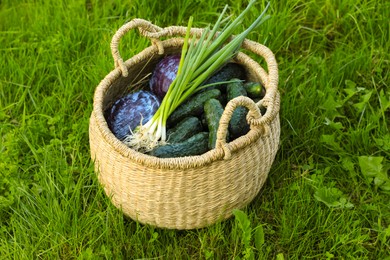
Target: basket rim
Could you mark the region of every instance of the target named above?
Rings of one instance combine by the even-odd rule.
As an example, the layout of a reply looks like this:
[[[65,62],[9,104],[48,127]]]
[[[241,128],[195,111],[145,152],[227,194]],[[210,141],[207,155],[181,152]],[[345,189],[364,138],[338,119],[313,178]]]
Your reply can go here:
[[[276,89],[271,105],[262,119],[267,115],[262,125],[251,127],[250,131],[245,135],[225,144],[223,148],[215,148],[201,155],[172,158],[160,158],[139,152],[130,148],[118,139],[114,135],[109,128],[104,116],[103,105],[105,94],[112,84],[115,81],[122,76],[121,69],[117,67],[104,77],[95,89],[93,105],[93,110],[91,116],[90,127],[96,126],[101,132],[104,139],[113,149],[121,155],[137,163],[155,168],[168,169],[178,169],[195,168],[204,166],[218,160],[227,159],[226,152],[233,156],[229,159],[234,159],[234,153],[239,151],[252,144],[262,137],[266,136],[270,125],[279,114],[279,108],[280,98],[279,93]],[[128,68],[135,65],[141,61],[147,60],[153,58],[154,56],[159,57],[157,46],[151,45],[124,62],[125,66]],[[161,42],[164,47],[178,47],[183,42],[183,38],[172,38]],[[261,68],[261,66],[241,51],[237,57],[245,58],[258,66],[256,69]],[[263,79],[264,75],[259,75],[264,82],[267,90],[267,79]],[[243,44],[243,49],[249,49],[247,44]],[[254,73],[259,74],[259,70]]]

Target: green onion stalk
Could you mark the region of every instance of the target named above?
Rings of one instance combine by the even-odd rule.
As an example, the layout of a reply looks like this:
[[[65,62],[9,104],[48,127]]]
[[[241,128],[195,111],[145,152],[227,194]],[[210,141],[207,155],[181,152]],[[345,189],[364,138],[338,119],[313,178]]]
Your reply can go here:
[[[257,0],[251,0],[243,12],[236,18],[232,21],[228,22],[223,17],[225,14],[228,6],[226,5],[212,29],[208,25],[204,30],[198,40],[194,34],[190,40],[190,31],[194,19],[190,16],[181,53],[181,57],[176,77],[171,84],[158,109],[154,115],[146,124],[142,124],[123,140],[130,147],[141,152],[147,152],[158,146],[167,143],[166,124],[168,118],[173,111],[188,98],[198,91],[208,86],[202,84],[219,69],[237,55],[243,41],[249,33],[269,17],[264,15],[269,6],[269,2],[264,10],[250,26],[246,30],[239,34],[229,41],[234,31],[242,22],[245,15]],[[221,24],[226,22],[225,26],[221,29]]]

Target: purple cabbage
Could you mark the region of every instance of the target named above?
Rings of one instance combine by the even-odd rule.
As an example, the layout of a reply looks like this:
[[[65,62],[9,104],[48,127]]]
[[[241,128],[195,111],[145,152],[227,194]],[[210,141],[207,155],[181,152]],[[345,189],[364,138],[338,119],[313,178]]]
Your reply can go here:
[[[179,54],[175,54],[173,55],[167,56],[160,61],[156,66],[149,82],[150,90],[155,94],[162,100],[167,92],[170,85],[175,78],[177,74],[178,69],[181,55]]]
[[[136,92],[129,94],[119,99],[113,104],[106,117],[109,128],[118,139],[122,140],[133,131],[136,127],[140,125],[142,119],[143,124],[147,123],[153,116],[157,110],[160,105],[160,101],[157,96],[152,93],[148,91],[141,90]]]

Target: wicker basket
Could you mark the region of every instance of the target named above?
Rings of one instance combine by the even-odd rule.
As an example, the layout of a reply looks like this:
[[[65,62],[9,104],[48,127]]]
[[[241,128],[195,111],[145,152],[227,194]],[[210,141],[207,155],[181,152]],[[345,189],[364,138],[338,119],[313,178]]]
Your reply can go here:
[[[186,28],[177,26],[161,28],[141,19],[134,19],[120,28],[113,37],[111,46],[116,68],[103,79],[95,90],[93,108],[90,120],[89,133],[91,153],[99,181],[115,206],[122,210],[124,214],[139,222],[163,228],[180,229],[193,229],[207,226],[230,217],[233,209],[243,207],[250,203],[258,193],[265,182],[278,149],[280,132],[279,114],[278,71],[274,55],[267,47],[246,39],[241,48],[264,58],[267,64],[267,72],[254,60],[241,51],[234,60],[246,69],[248,80],[259,81],[266,86],[266,96],[257,103],[246,97],[238,97],[228,103],[221,118],[218,130],[216,148],[198,156],[162,159],[143,154],[129,148],[116,138],[108,128],[104,115],[105,109],[133,83],[139,81],[148,75],[162,56],[174,53],[180,53]],[[119,41],[128,31],[137,27],[141,34],[151,39],[153,44],[131,58],[124,62],[118,51]],[[247,120],[252,128],[247,134],[229,143],[224,142],[230,117],[237,106],[246,106],[249,110]],[[203,29],[193,28],[191,34],[200,35]],[[261,115],[259,107],[266,107],[266,113]]]

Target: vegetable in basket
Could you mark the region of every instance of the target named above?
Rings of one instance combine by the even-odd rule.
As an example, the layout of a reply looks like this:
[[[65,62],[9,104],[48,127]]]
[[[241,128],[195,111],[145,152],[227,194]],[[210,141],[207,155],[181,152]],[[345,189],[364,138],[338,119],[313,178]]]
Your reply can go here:
[[[167,139],[166,129],[167,119],[177,107],[196,92],[209,86],[202,84],[219,69],[234,58],[238,52],[242,43],[250,32],[265,20],[264,15],[269,6],[269,3],[260,16],[244,31],[234,37],[231,37],[234,31],[243,20],[245,15],[256,2],[252,0],[241,14],[237,18],[223,26],[221,26],[224,22],[223,17],[227,9],[226,5],[214,26],[205,28],[199,39],[194,35],[190,40],[190,31],[192,24],[193,18],[190,17],[182,50],[177,74],[170,86],[162,101],[160,106],[152,118],[146,124],[142,124],[135,129],[132,133],[125,138],[124,143],[130,147],[141,152],[147,152],[162,144],[165,144]]]
[[[111,108],[108,112],[107,118],[107,122],[110,129],[119,140],[122,140],[134,130],[142,121],[146,121],[150,120],[157,110],[160,105],[159,99],[152,93],[148,91],[141,90],[136,92],[129,94],[119,99],[113,104]]]
[[[169,158],[187,156],[192,156],[201,154],[207,152],[208,148],[208,144],[209,134],[208,132],[199,132],[186,140],[182,142],[176,143],[172,143],[165,145],[157,147],[151,151],[151,155],[156,157],[163,158]]]
[[[244,87],[247,93],[248,97],[255,99],[258,98],[263,98],[265,95],[265,89],[262,84],[261,84],[258,82],[246,82],[245,84],[244,82]]]
[[[239,107],[234,110],[233,114],[229,123],[229,127],[228,127],[231,139],[233,140],[249,132],[250,128],[249,124],[247,123],[246,116],[249,110],[245,107]],[[247,92],[242,81],[237,79],[233,81],[227,85],[227,100],[231,100],[239,96],[247,96]]]
[[[169,87],[175,78],[176,77],[180,61],[180,54],[173,54],[165,57],[158,62],[153,72],[149,82],[150,90],[155,94],[162,100],[169,88]],[[224,89],[225,84],[221,84],[228,81],[232,78],[245,79],[245,70],[239,63],[229,62],[220,69],[213,74],[210,78],[205,81],[202,85],[206,85],[210,86],[205,89],[206,90],[217,88],[220,90]]]
[[[166,57],[159,62],[156,66],[154,70],[151,78],[149,82],[150,90],[158,96],[162,100],[167,92],[169,87],[175,78],[177,73],[180,61],[180,54],[172,55]]]

